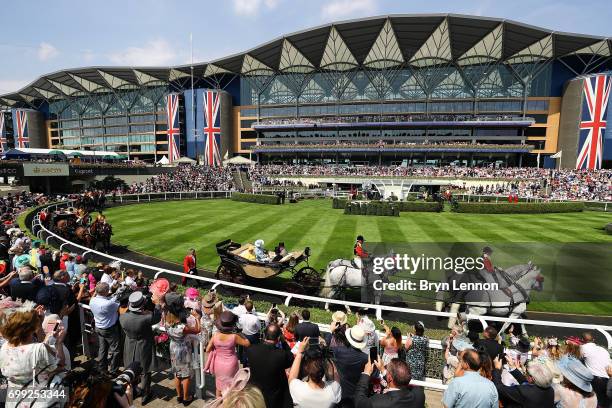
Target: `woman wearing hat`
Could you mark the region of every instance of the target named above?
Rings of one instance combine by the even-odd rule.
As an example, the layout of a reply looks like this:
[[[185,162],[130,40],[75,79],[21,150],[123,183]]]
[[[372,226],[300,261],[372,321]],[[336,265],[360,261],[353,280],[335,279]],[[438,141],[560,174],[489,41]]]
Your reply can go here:
[[[238,357],[236,351],[236,346],[249,347],[251,342],[237,333],[237,316],[230,311],[223,311],[214,323],[217,330],[208,344],[206,350],[208,354],[205,370],[215,375],[216,391],[216,396],[220,397],[223,391],[227,389],[231,384],[234,376],[239,368]]]
[[[170,339],[170,356],[172,368],[175,376],[175,386],[177,393],[177,400],[181,403],[187,404],[193,400],[193,396],[189,394],[191,378],[193,374],[192,365],[192,349],[186,337],[191,334],[199,335],[200,329],[200,317],[194,309],[191,314],[195,319],[195,326],[189,326],[185,323],[186,319],[186,310],[177,310],[183,307],[182,302],[182,297],[177,298],[181,303],[180,305],[168,299],[169,294],[166,294],[166,302],[165,327]]]
[[[557,408],[597,408],[597,399],[592,386],[593,375],[587,367],[578,360],[572,357],[564,356],[558,361],[558,367],[563,377],[563,381],[554,388],[554,401]]]

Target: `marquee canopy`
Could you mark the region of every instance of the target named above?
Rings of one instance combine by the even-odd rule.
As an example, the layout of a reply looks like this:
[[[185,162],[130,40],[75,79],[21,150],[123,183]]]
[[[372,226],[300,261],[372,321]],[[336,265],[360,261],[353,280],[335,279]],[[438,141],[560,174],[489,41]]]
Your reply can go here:
[[[418,70],[424,68],[448,64],[465,67],[494,63],[514,65],[521,69],[526,64],[539,63],[557,58],[578,57],[584,62],[576,71],[577,75],[591,72],[612,56],[612,38],[561,32],[502,19],[450,14],[430,14],[426,15],[390,15],[332,23],[283,36],[244,52],[204,63],[194,64],[193,71],[194,77],[204,79],[230,75],[241,75],[255,80],[278,74],[307,74],[313,72],[342,72],[356,69],[379,70],[402,67]],[[184,87],[191,74],[191,65],[169,67],[90,67],[64,70],[44,75],[17,92],[0,96],[0,110],[15,107],[37,107],[36,102],[102,93],[164,85],[173,85],[178,89]]]

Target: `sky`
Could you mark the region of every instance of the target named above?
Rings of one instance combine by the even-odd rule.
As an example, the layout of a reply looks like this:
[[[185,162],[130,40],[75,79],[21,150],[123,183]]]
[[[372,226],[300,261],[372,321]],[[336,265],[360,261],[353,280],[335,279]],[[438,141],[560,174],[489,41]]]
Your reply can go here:
[[[16,91],[42,75],[63,69],[90,66],[162,66],[188,64],[191,58],[190,33],[193,37],[194,62],[205,62],[244,51],[283,35],[334,21],[388,14],[450,13],[506,18],[554,30],[612,37],[612,3],[608,0],[432,0],[426,1],[404,0],[139,0],[46,0],[9,1],[1,6],[0,18],[0,94]]]

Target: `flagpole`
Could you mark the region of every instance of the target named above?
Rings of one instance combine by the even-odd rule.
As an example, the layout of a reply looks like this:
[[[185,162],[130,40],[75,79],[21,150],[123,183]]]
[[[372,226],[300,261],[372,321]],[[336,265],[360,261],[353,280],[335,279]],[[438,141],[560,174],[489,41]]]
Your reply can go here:
[[[191,80],[191,84],[192,110],[191,114],[192,118],[192,123],[194,135],[194,139],[196,156],[196,163],[199,164],[199,159],[197,153],[197,130],[195,120],[195,105],[194,82],[194,77],[193,54],[193,35],[194,34],[190,33],[190,42],[191,64],[190,68]]]

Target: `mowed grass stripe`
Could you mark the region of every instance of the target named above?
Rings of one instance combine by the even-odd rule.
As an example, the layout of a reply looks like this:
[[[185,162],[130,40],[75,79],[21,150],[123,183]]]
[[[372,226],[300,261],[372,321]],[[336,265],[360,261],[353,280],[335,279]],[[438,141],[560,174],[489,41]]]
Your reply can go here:
[[[199,263],[213,268],[219,264],[214,244],[229,238],[241,242],[261,237],[271,250],[278,241],[285,241],[289,249],[300,249],[310,245],[313,254],[312,261],[317,268],[336,258],[351,258],[355,236],[362,233],[369,241],[400,242],[543,242],[612,242],[612,237],[600,230],[609,216],[597,213],[524,215],[480,215],[449,213],[402,213],[400,217],[350,216],[332,208],[329,200],[309,200],[282,206],[270,206],[221,200],[154,203],[114,208],[106,211],[115,231],[114,241],[126,245],[133,249],[175,262],[181,261],[188,247],[192,245],[199,249]]]

